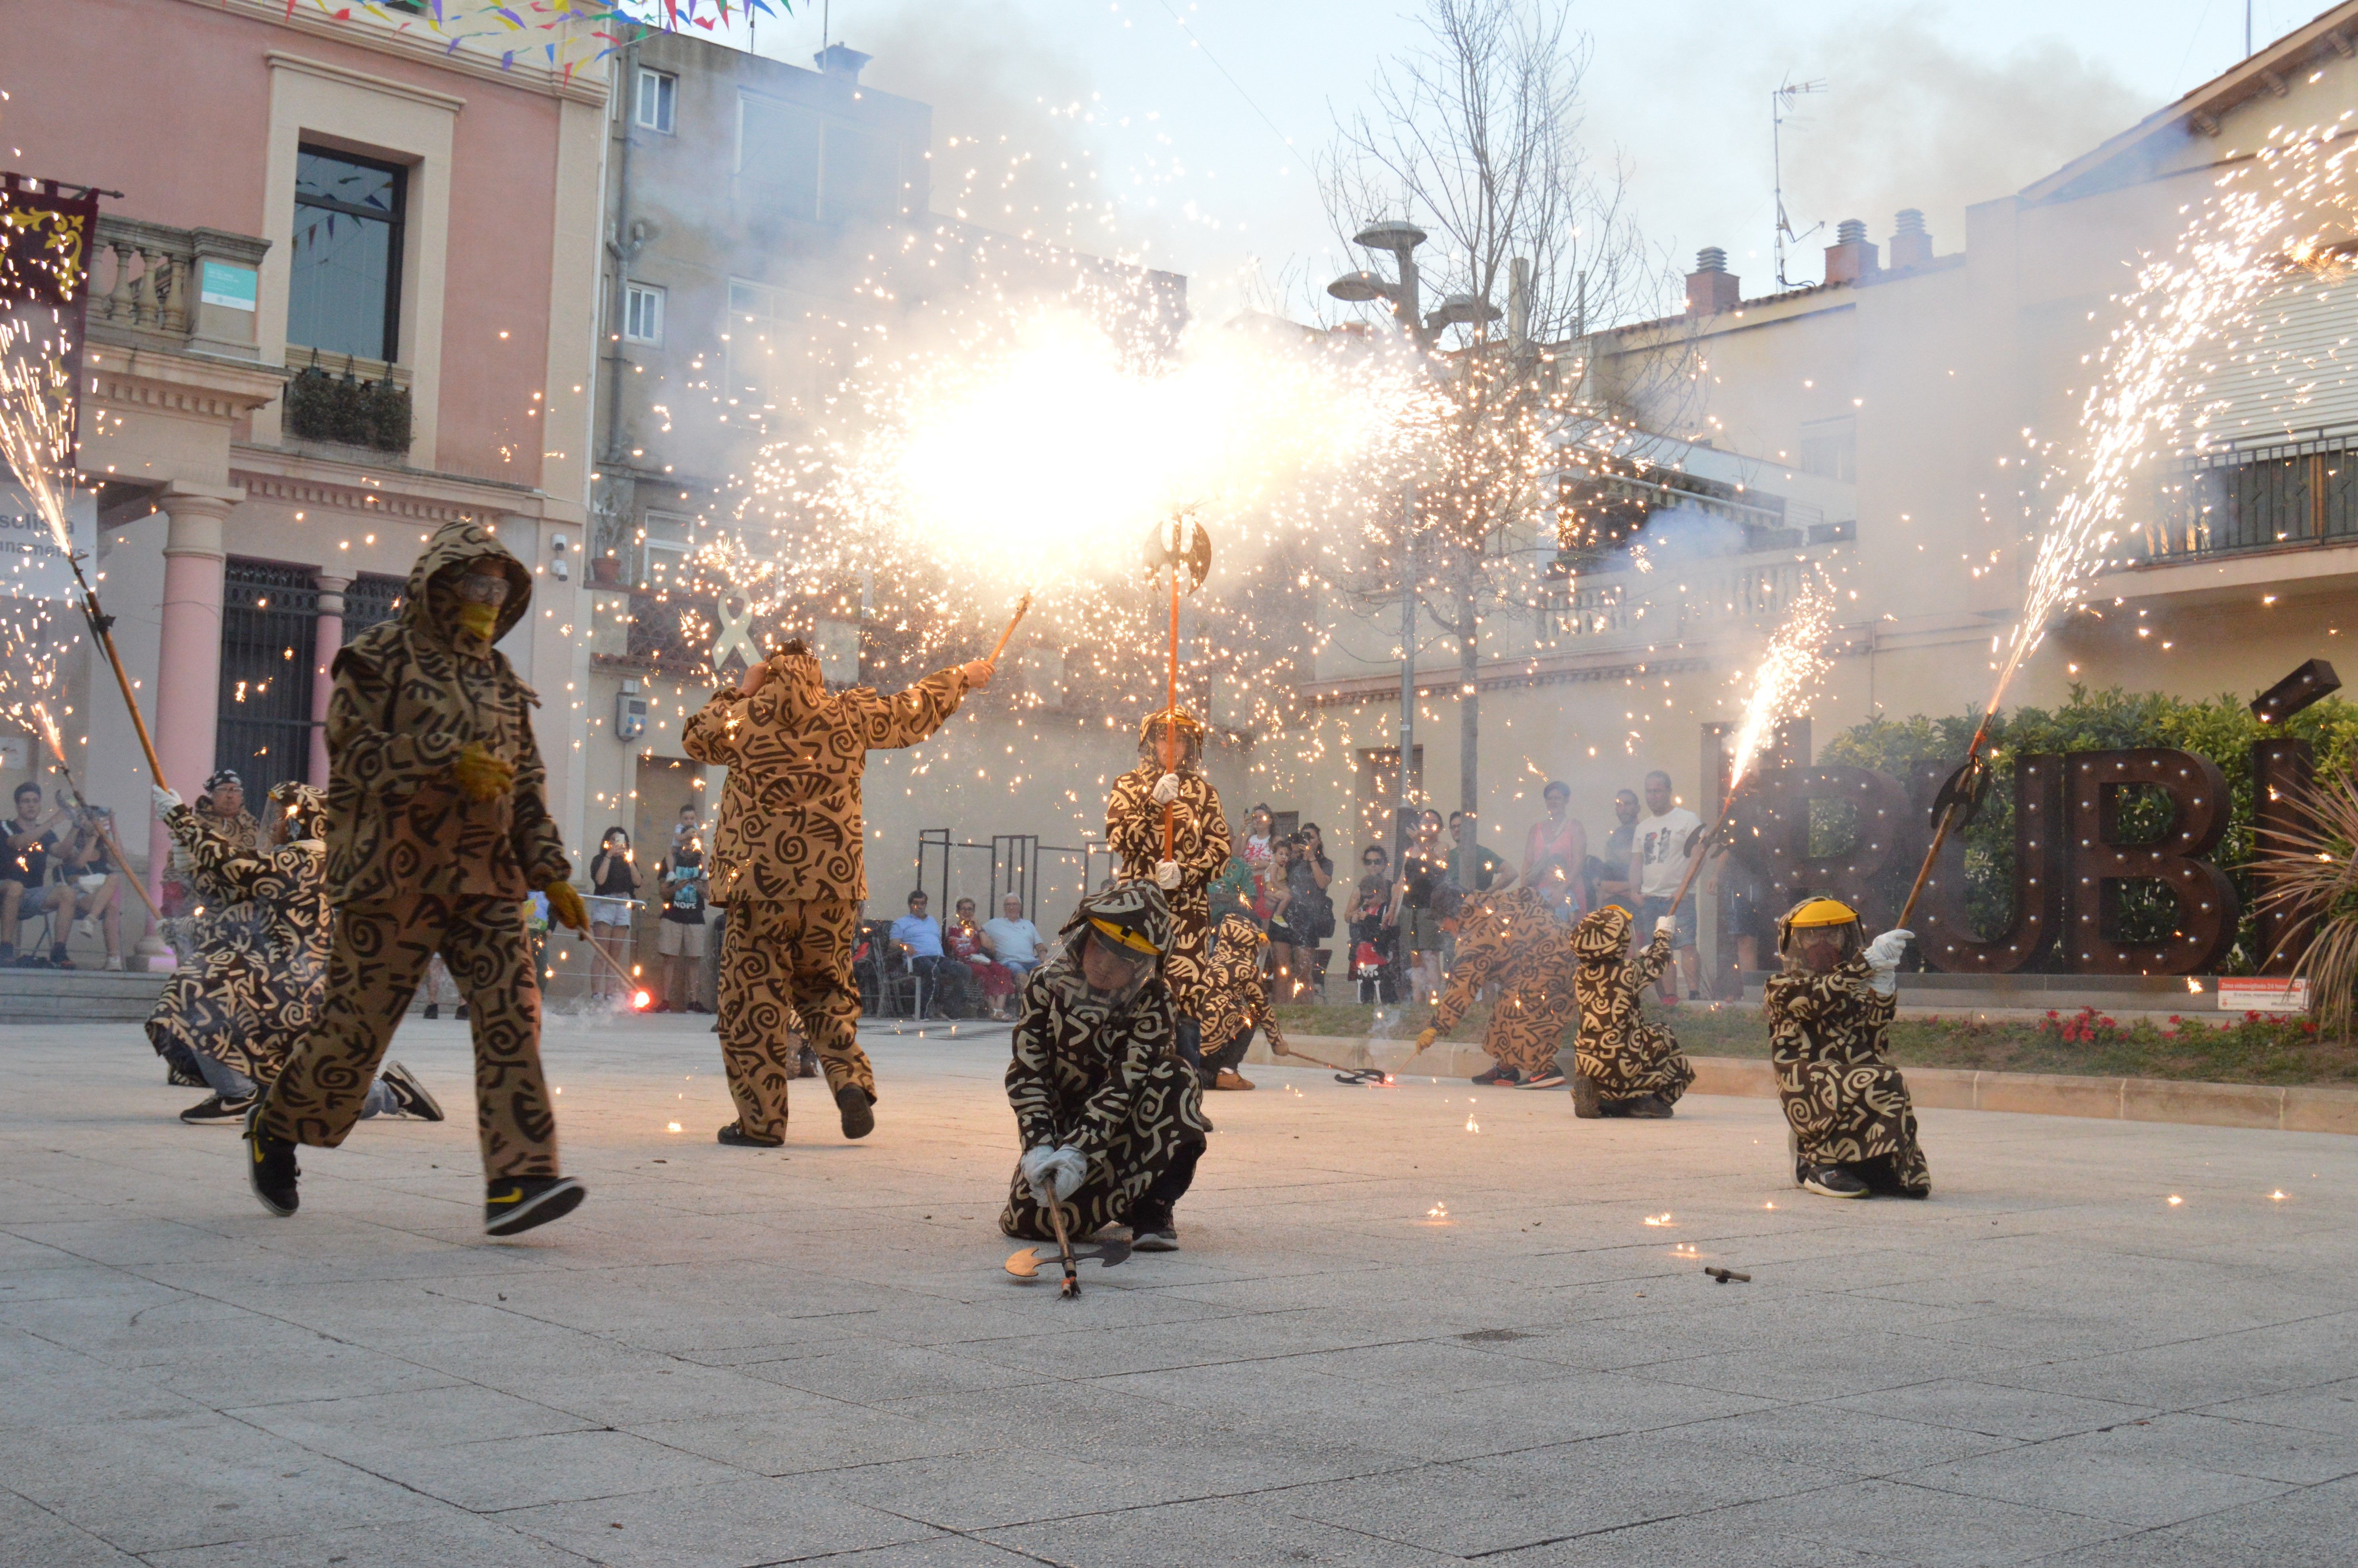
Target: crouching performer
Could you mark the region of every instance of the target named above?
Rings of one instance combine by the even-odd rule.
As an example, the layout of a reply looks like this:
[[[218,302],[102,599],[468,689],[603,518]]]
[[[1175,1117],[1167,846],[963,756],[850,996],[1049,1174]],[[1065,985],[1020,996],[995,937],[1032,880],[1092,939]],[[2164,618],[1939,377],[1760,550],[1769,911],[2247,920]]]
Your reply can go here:
[[[1823,1195],[1851,1199],[1880,1195],[1925,1198],[1931,1192],[1929,1167],[1919,1143],[1917,1123],[1904,1078],[1884,1057],[1887,1029],[1896,1013],[1897,968],[1911,933],[1888,931],[1865,947],[1855,912],[1833,899],[1811,899],[1800,903],[1780,921],[1779,947],[1784,971],[1768,979],[1764,991],[1773,1061],[1794,1150],[1796,1184]]]
[[[1631,917],[1625,909],[1606,905],[1584,917],[1573,935],[1579,1015],[1575,1042],[1574,1108],[1577,1117],[1667,1118],[1695,1076],[1669,1028],[1643,1017],[1642,997],[1671,963],[1675,919],[1667,915],[1659,919],[1651,941],[1635,955],[1630,954]]]
[[[1210,1130],[1195,1071],[1176,1054],[1174,1005],[1164,969],[1174,945],[1173,922],[1163,892],[1150,882],[1130,881],[1086,898],[1063,929],[1063,951],[1030,977],[1024,988],[1006,1083],[1024,1151],[1012,1177],[1001,1228],[1011,1238],[1055,1239],[1050,1203],[1065,1208],[1069,1234],[1083,1238],[1108,1225],[1128,1225],[1137,1251],[1170,1251],[1177,1248],[1174,1206],[1188,1190]]]
[[[1562,1081],[1555,1063],[1565,1034],[1577,1015],[1572,946],[1544,895],[1531,888],[1518,886],[1498,894],[1467,900],[1442,922],[1444,930],[1455,927],[1456,958],[1429,1026],[1417,1037],[1420,1053],[1457,1024],[1484,987],[1498,987],[1482,1047],[1495,1065],[1472,1081],[1482,1086]]]
[[[336,911],[320,1016],[247,1118],[250,1182],[265,1206],[284,1217],[297,1207],[296,1145],[340,1146],[360,1117],[371,1081],[431,956],[440,954],[470,1010],[475,1063],[478,1133],[487,1182],[485,1231],[510,1236],[563,1216],[582,1201],[583,1185],[559,1173],[554,1111],[539,1058],[540,995],[525,925],[528,893],[545,892],[553,919],[587,935],[587,913],[545,797],[545,773],[529,714],[538,700],[492,645],[528,613],[532,577],[481,524],[463,521],[440,527],[411,571],[399,616],[367,630],[335,655],[327,730],[330,766],[326,864],[328,898]]]
[[[187,876],[208,902],[250,909],[254,919],[226,929],[222,939],[168,980],[146,1024],[150,1042],[168,1064],[204,1081],[214,1092],[179,1115],[191,1124],[239,1121],[246,1115],[260,1087],[274,1082],[289,1052],[318,1022],[329,947],[330,911],[324,871],[324,795],[309,785],[287,781],[271,789],[268,836],[253,848],[212,824],[165,787],[155,790],[158,813],[181,852]],[[387,1065],[362,1102],[360,1119],[388,1113],[439,1122],[440,1106],[414,1076],[397,1063]]]
[[[892,696],[861,687],[829,694],[817,659],[795,638],[748,670],[739,684],[718,691],[683,729],[682,747],[692,759],[728,767],[711,860],[710,897],[727,910],[719,977],[717,1022],[736,1119],[718,1129],[718,1142],[769,1149],[785,1141],[789,1083],[797,1074],[804,1029],[826,1073],[845,1138],[859,1139],[874,1130],[875,1073],[855,1037],[860,1000],[852,968],[860,904],[866,897],[862,782],[868,751],[910,747],[930,736],[955,713],[964,694],[988,685],[993,666],[983,661],[946,668]]]
[[[1165,892],[1174,934],[1163,971],[1175,1006],[1179,1051],[1191,1065],[1200,1062],[1208,1000],[1206,972],[1210,885],[1227,869],[1231,843],[1220,798],[1203,768],[1204,725],[1183,709],[1149,715],[1141,724],[1137,766],[1115,779],[1108,801],[1107,842],[1119,857],[1123,880],[1151,881]],[[1172,840],[1166,859],[1164,828],[1167,811]]]
[[[1257,1029],[1267,1031],[1273,1051],[1284,1054],[1283,1037],[1271,1011],[1270,979],[1262,965],[1269,940],[1260,927],[1245,915],[1230,913],[1215,930],[1213,950],[1206,969],[1206,1016],[1203,1022],[1200,1083],[1206,1090],[1241,1091],[1256,1087],[1238,1071]]]

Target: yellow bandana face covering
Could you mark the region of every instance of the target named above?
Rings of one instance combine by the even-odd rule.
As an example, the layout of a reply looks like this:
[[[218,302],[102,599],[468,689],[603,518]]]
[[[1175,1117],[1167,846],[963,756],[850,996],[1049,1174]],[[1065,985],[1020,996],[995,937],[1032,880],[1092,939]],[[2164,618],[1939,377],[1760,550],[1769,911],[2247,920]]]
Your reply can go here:
[[[462,602],[458,606],[457,614],[460,626],[473,636],[489,643],[497,628],[500,607],[496,604],[471,602]]]

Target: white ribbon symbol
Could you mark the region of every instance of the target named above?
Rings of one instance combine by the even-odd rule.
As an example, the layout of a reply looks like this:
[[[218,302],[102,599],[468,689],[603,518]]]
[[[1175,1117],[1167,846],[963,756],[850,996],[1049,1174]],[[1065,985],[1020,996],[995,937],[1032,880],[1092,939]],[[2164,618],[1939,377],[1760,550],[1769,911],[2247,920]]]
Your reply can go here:
[[[710,660],[713,672],[718,675],[732,650],[739,653],[748,669],[763,662],[762,654],[752,634],[755,613],[752,600],[741,597],[733,601],[742,607],[738,613],[731,614],[731,598],[724,595],[717,603],[719,626],[711,646]]]

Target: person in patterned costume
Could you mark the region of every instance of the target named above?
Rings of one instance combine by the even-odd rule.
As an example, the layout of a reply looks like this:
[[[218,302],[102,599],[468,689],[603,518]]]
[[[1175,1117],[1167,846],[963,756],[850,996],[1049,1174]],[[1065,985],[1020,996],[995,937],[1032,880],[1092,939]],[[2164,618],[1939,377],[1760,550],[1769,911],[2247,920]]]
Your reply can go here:
[[[1472,1080],[1481,1085],[1514,1085],[1552,1070],[1566,1032],[1577,1016],[1572,946],[1545,897],[1531,887],[1517,886],[1496,894],[1466,900],[1455,915],[1443,919],[1443,928],[1456,930],[1456,958],[1427,1029],[1417,1037],[1420,1053],[1457,1024],[1484,986],[1499,987],[1482,1046],[1495,1065]]]
[[[156,791],[159,814],[176,843],[186,876],[205,901],[219,906],[244,905],[255,918],[171,976],[147,1020],[146,1032],[158,1054],[214,1089],[211,1096],[179,1114],[191,1124],[242,1119],[260,1087],[275,1080],[290,1049],[316,1024],[329,948],[330,914],[324,874],[324,794],[291,780],[270,790],[271,837],[258,847],[244,845],[215,815],[192,810],[168,788]],[[387,1065],[368,1092],[360,1118],[389,1113],[440,1121],[441,1108],[415,1076],[396,1062]]]
[[[1202,1060],[1199,1076],[1204,1089],[1231,1091],[1249,1090],[1256,1087],[1238,1071],[1257,1028],[1267,1030],[1273,1047],[1282,1054],[1282,1037],[1271,1009],[1270,978],[1262,967],[1268,939],[1259,926],[1243,914],[1230,913],[1215,930],[1211,955],[1206,969],[1206,1014],[1202,1022]]]
[[[188,849],[176,838],[170,847],[161,882],[165,916],[158,931],[183,968],[198,964],[211,949],[233,946],[254,934],[258,913],[246,901],[232,899],[197,881]],[[254,850],[265,843],[259,820],[245,806],[243,779],[236,771],[223,768],[208,776],[193,809],[203,826],[238,850]],[[200,1080],[183,1076],[194,1069],[168,1057],[172,1082],[194,1087]]]
[[[1653,939],[1638,954],[1630,955],[1631,915],[1617,906],[1604,906],[1583,917],[1573,935],[1579,1015],[1574,1044],[1574,1102],[1577,1117],[1667,1118],[1695,1076],[1669,1028],[1642,1016],[1643,994],[1671,964],[1675,921],[1671,915],[1658,920]]]
[[[1177,709],[1151,715],[1141,725],[1138,766],[1116,778],[1108,803],[1107,837],[1124,880],[1152,881],[1169,900],[1175,937],[1163,969],[1178,1016],[1178,1049],[1190,1065],[1200,1065],[1204,1019],[1209,1006],[1205,972],[1209,920],[1209,889],[1230,858],[1230,838],[1219,797],[1202,768],[1203,725],[1192,716]],[[1164,855],[1164,807],[1172,811],[1173,849]],[[1165,725],[1171,731],[1171,762],[1164,766]]]
[[[855,1038],[860,1000],[852,971],[860,905],[867,897],[861,784],[869,751],[909,747],[929,737],[956,712],[965,693],[988,686],[993,667],[983,660],[942,669],[891,697],[860,687],[829,694],[817,658],[793,639],[712,697],[683,728],[682,747],[692,759],[728,768],[710,860],[709,897],[725,909],[717,1023],[737,1117],[717,1132],[722,1144],[770,1148],[783,1144],[802,1037],[817,1052],[848,1139],[873,1130],[874,1069]]]
[[[546,892],[551,918],[587,936],[588,914],[546,796],[546,776],[529,714],[539,699],[492,645],[529,612],[533,578],[485,526],[467,520],[438,529],[411,571],[400,615],[369,629],[335,654],[326,732],[330,762],[325,881],[335,914],[319,1024],[297,1044],[247,1117],[250,1184],[266,1208],[286,1216],[297,1206],[296,1145],[339,1146],[358,1119],[372,1080],[431,955],[441,955],[469,1007],[475,1061],[478,1133],[486,1178],[485,1231],[511,1236],[572,1211],[586,1189],[558,1170],[555,1117],[539,1055],[540,995],[525,923],[531,892]]]
[[[1128,1225],[1136,1251],[1169,1251],[1178,1247],[1174,1207],[1188,1189],[1213,1127],[1204,1113],[1197,1073],[1177,1054],[1174,1001],[1165,973],[1175,939],[1165,892],[1152,882],[1132,881],[1086,897],[1063,928],[1060,952],[1026,979],[1005,1083],[1023,1145],[1000,1224],[1009,1237],[1053,1240],[1052,1202],[1066,1209],[1068,1233],[1082,1238],[1107,1225]]]
[[[1897,969],[1911,932],[1888,931],[1863,948],[1856,914],[1837,901],[1817,897],[1796,905],[1779,924],[1779,949],[1785,965],[1764,987],[1772,1059],[1792,1141],[1796,1184],[1823,1195],[1854,1199],[1876,1195],[1928,1197],[1931,1182],[1905,1078],[1884,1057],[1886,1032],[1896,1012]]]

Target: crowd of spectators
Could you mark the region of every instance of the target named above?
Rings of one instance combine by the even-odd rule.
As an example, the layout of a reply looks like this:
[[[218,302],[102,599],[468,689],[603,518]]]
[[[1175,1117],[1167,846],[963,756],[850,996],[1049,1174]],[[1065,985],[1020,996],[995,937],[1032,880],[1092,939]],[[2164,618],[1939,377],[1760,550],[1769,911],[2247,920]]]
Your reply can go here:
[[[45,810],[42,786],[27,780],[14,792],[14,816],[5,825],[5,849],[0,855],[0,965],[74,968],[69,955],[69,934],[103,940],[105,970],[124,968],[121,919],[124,873],[114,853],[112,814],[105,808],[82,805],[62,789]],[[24,932],[29,922],[46,921],[47,950],[25,948]]]

